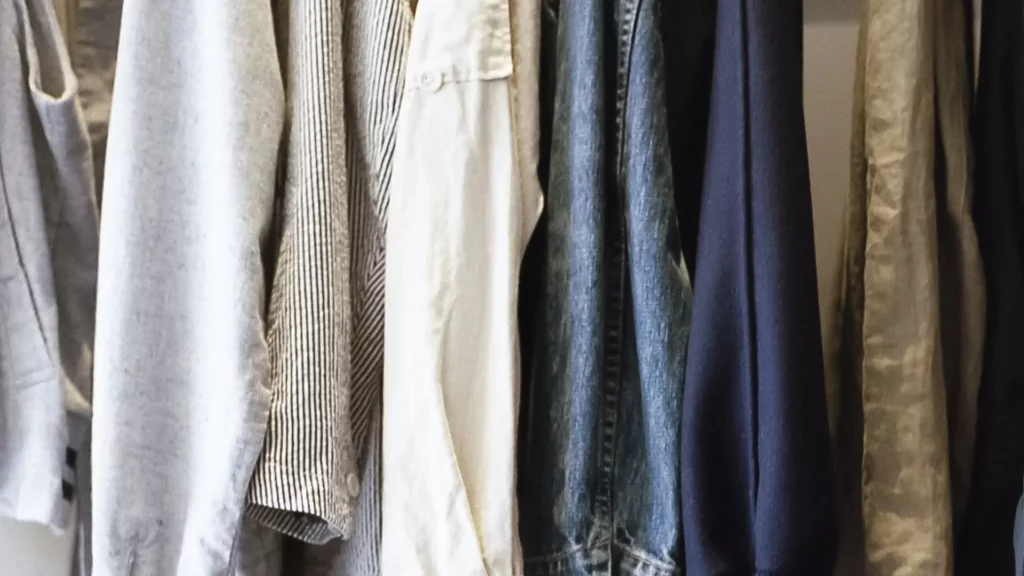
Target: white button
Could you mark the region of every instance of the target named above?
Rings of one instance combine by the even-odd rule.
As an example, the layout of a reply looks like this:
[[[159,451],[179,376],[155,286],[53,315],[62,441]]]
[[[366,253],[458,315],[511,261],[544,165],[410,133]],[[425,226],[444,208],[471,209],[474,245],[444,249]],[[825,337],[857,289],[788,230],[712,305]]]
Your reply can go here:
[[[430,71],[425,71],[420,74],[419,83],[422,88],[432,91],[436,91],[442,86],[442,77],[438,72]]]
[[[346,478],[346,482],[348,491],[351,497],[354,498],[358,496],[359,492],[359,481],[357,477],[354,473],[349,473]]]

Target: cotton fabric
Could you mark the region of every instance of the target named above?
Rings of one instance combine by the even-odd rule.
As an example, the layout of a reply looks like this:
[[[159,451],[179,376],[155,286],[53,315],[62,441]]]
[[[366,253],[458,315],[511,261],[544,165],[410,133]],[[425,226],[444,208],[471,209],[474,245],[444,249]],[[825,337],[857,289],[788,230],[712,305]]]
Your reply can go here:
[[[528,288],[521,304],[531,328],[524,341],[528,356],[519,451],[518,489],[525,574],[534,575],[641,574],[647,576],[675,575],[683,563],[680,460],[682,403],[692,291],[682,255],[669,142],[661,18],[664,3],[651,1],[543,3],[545,84],[553,106],[545,124],[550,134],[550,153],[545,164],[546,212],[532,248],[523,282]],[[665,28],[688,24],[682,17]]]
[[[768,3],[751,0],[718,1],[704,182],[696,250],[693,314],[683,402],[681,463],[683,528],[687,575],[753,574],[764,575],[828,574],[835,564],[836,516],[822,359],[809,182],[802,102],[802,6],[798,0]]]
[[[515,422],[519,364],[515,313],[519,263],[540,210],[540,198],[524,189],[516,154],[510,77],[513,72],[509,3],[499,0],[466,4],[452,0],[436,0],[416,6],[397,133],[387,232],[385,347],[383,425],[381,570],[383,574],[510,575],[515,564],[514,485]]]
[[[282,2],[278,28],[284,28],[287,136],[278,243],[267,323],[271,396],[269,420],[261,454],[252,478],[247,501],[247,514],[281,533],[318,544],[349,533],[354,499],[360,493],[350,423],[350,344],[352,319],[349,256],[349,190],[345,170],[345,138],[342,49],[343,5],[332,0]]]
[[[388,188],[391,180],[396,127],[411,23],[400,0],[378,2],[345,2],[344,59],[345,121],[347,129],[346,164],[349,204],[353,321],[351,364],[351,412],[353,443],[360,467],[359,494],[355,501],[351,534],[345,539],[335,539],[320,547],[294,541],[288,542],[285,548],[285,562],[296,575],[317,576],[380,575],[380,526],[381,395],[383,363],[385,230],[388,204]]]

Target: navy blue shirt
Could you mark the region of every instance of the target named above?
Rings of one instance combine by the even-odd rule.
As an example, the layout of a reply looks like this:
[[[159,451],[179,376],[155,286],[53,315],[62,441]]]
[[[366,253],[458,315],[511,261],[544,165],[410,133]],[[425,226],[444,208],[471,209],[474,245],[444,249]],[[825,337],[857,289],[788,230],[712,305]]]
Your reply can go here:
[[[682,465],[685,554],[687,575],[830,574],[835,561],[837,523],[824,380],[802,92],[802,9],[800,0],[718,0],[705,169],[696,252],[695,297],[684,396]]]

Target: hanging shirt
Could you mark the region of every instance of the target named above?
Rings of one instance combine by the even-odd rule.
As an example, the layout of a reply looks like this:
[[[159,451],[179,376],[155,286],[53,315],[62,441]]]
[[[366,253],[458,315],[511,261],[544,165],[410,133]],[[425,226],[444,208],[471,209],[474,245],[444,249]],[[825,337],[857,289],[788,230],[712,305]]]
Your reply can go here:
[[[359,486],[350,423],[350,374],[351,300],[350,295],[348,187],[345,170],[345,137],[342,52],[343,6],[332,0],[295,0],[279,3],[278,25],[283,37],[287,117],[286,159],[280,215],[280,233],[268,317],[271,400],[267,432],[248,496],[248,515],[283,533],[316,544],[347,534]]]
[[[687,360],[682,423],[682,509],[687,574],[829,574],[835,562],[835,505],[823,371],[809,181],[802,104],[802,17],[800,1],[718,0],[706,163],[696,255],[692,332]]]
[[[843,496],[843,554],[841,562],[851,573],[888,574],[897,572],[947,574],[952,572],[953,515],[959,516],[970,485],[984,320],[984,294],[977,243],[971,219],[967,118],[970,86],[967,18],[962,0],[906,3],[877,0],[864,12],[859,45],[855,98],[852,175],[837,318],[838,359],[834,372],[839,388],[838,444]]]
[[[351,240],[352,316],[350,409],[353,444],[361,469],[351,533],[347,539],[336,539],[323,545],[294,544],[286,548],[285,563],[296,576],[375,576],[380,574],[380,529],[381,393],[383,370],[385,237],[388,203],[388,190],[392,177],[396,129],[411,22],[401,0],[387,0],[374,2],[345,1],[344,64],[345,117],[347,137],[345,149]]]
[[[935,187],[935,138],[934,12],[931,2],[898,2],[875,0],[863,13],[858,51],[851,176],[840,309],[840,407],[838,440],[845,506],[844,539],[864,540],[849,561],[862,564],[865,574],[915,573],[950,574],[952,570],[952,528],[945,383],[942,368],[939,311],[939,282]],[[862,537],[855,523],[863,517]]]
[[[92,174],[92,156],[78,96],[78,87],[50,0],[0,0],[0,516],[41,523],[62,531],[67,525],[75,492],[77,460],[87,438],[92,369],[98,218]]]
[[[265,274],[262,250],[269,237],[278,154],[284,116],[284,99],[270,2],[157,2],[130,0],[124,4],[108,145],[99,266],[93,435],[93,568],[96,574],[204,576],[227,573],[250,478],[263,442],[269,405],[267,344],[264,336]]]
[[[523,184],[535,174],[522,174],[516,151],[517,118],[510,83],[513,70],[509,5],[505,0],[465,3],[454,0],[422,0],[416,8],[397,134],[387,238],[384,392],[383,397],[382,574],[469,575],[512,575],[517,541],[514,519],[516,397],[519,383],[516,299],[520,261],[542,205],[535,186]]]

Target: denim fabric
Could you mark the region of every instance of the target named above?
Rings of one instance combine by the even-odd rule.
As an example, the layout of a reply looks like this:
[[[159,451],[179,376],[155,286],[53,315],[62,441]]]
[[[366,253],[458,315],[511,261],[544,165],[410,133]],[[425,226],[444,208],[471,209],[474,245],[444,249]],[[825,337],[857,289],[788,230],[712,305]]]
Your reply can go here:
[[[537,304],[522,307],[534,336],[527,344],[526,388],[522,407],[519,482],[521,534],[526,575],[585,574],[679,575],[682,564],[681,503],[679,459],[682,395],[691,290],[680,247],[667,127],[662,46],[658,0],[577,1],[544,6],[545,35],[557,29],[555,42],[544,41],[545,80],[554,82],[554,106],[550,138],[550,166],[542,166],[542,178],[547,174],[546,216],[530,256],[544,286],[524,289],[523,298],[537,297]]]

